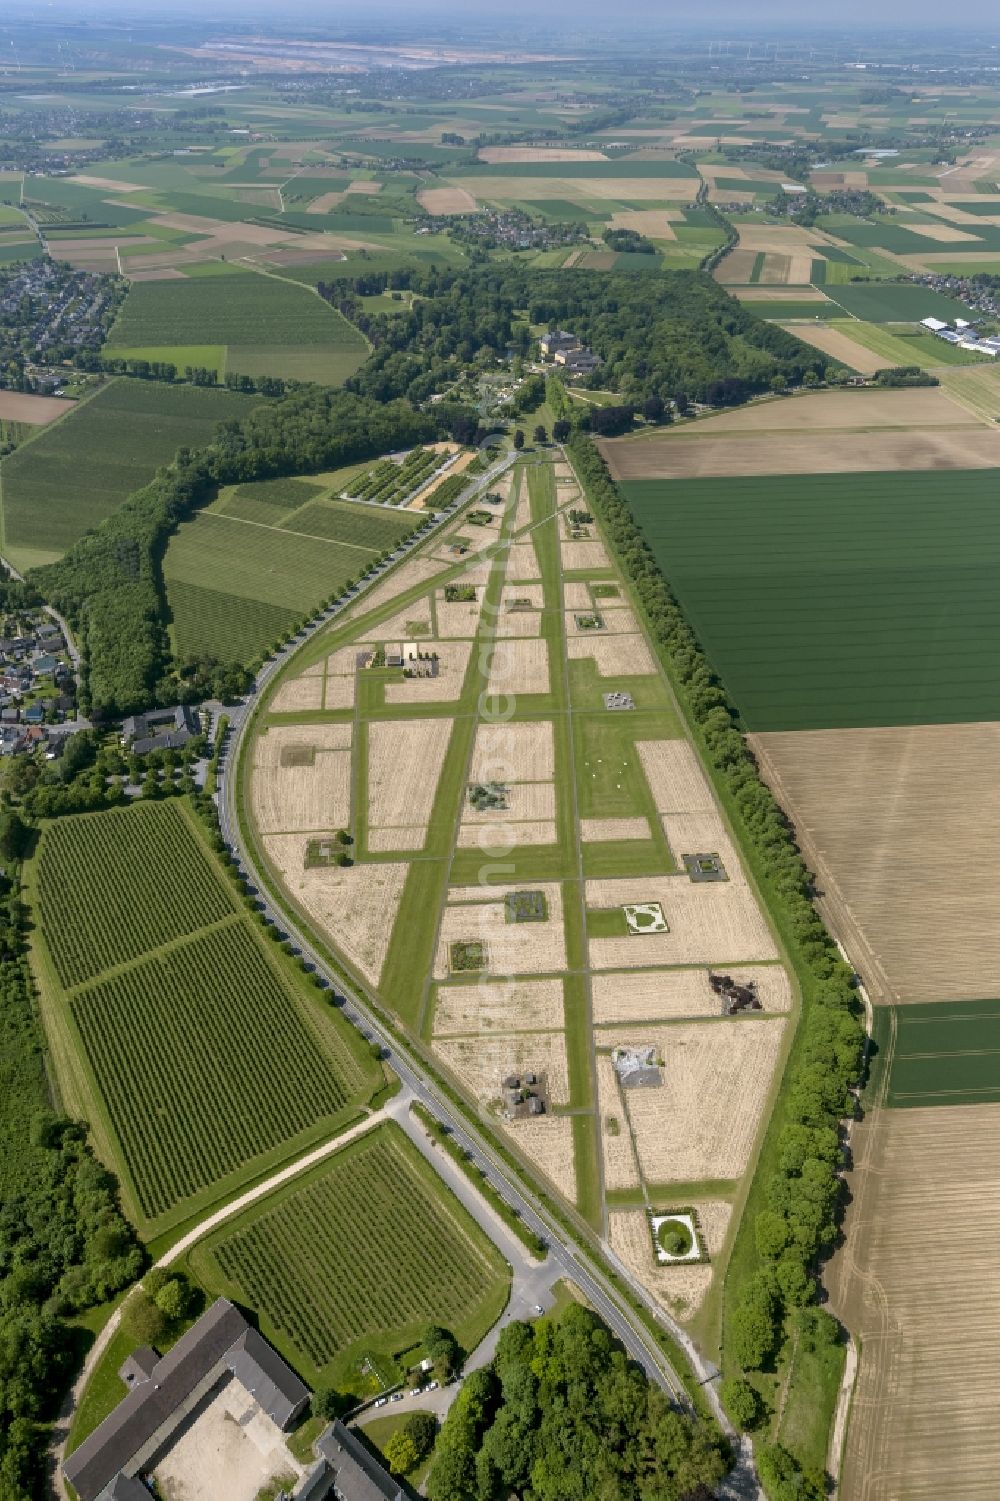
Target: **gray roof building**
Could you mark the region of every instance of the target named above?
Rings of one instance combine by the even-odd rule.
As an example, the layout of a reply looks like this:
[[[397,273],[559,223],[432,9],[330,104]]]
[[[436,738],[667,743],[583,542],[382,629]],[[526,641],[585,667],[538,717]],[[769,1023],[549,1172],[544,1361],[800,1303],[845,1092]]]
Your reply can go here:
[[[325,1494],[332,1494],[339,1501],[405,1501],[404,1493],[399,1484],[371,1454],[355,1433],[338,1420],[334,1420],[314,1444],[315,1451],[326,1464],[333,1489]],[[307,1493],[311,1501],[323,1494],[311,1488]],[[313,1471],[300,1483],[313,1482]]]
[[[127,717],[123,723],[123,740],[127,748],[138,755],[161,749],[179,749],[200,732],[198,716],[190,706],[180,705],[167,709],[151,711],[145,714]]]
[[[131,1501],[136,1492],[114,1488],[151,1468],[180,1425],[215,1387],[235,1378],[280,1428],[286,1429],[303,1410],[310,1396],[307,1388],[230,1302],[220,1297],[164,1357],[150,1361],[148,1347],[133,1357],[134,1380],[131,1389],[103,1423],[64,1461],[63,1472],[82,1501]]]

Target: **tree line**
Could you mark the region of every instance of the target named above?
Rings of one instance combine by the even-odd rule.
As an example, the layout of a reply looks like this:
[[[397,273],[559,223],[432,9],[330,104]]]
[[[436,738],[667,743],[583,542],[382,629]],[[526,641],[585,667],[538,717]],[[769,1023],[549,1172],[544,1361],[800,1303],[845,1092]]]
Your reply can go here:
[[[803,1018],[770,1129],[777,1150],[765,1159],[775,1164],[752,1190],[750,1206],[758,1209],[740,1234],[754,1234],[754,1270],[729,1282],[723,1341],[727,1367],[736,1369],[722,1390],[734,1421],[749,1426],[763,1418],[763,1404],[749,1374],[773,1368],[785,1337],[795,1334],[822,1343],[836,1342],[840,1335],[831,1316],[816,1306],[821,1265],[833,1246],[843,1202],[841,1123],[856,1110],[852,1090],[859,1080],[864,1032],[853,972],[842,959],[813,904],[812,877],[797,846],[793,828],[765,782],[738,726],[737,716],[668,585],[649,546],[591,440],[576,433],[569,448],[588,495],[634,585],[654,636],[665,652],[707,753],[727,792],[735,818],[755,855],[770,902],[803,986]],[[763,1444],[757,1455],[772,1501],[822,1501],[824,1477],[804,1470],[784,1448]]]

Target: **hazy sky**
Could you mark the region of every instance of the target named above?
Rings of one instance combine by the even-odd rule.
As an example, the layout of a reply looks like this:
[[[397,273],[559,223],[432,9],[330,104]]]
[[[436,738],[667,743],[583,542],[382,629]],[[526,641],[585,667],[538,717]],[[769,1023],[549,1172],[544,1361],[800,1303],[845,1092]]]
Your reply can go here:
[[[141,21],[164,21],[172,15],[195,15],[203,22],[264,18],[275,28],[290,29],[299,18],[334,32],[343,23],[353,30],[360,22],[373,28],[392,19],[410,31],[438,30],[444,22],[470,31],[523,32],[512,39],[528,47],[533,29],[571,34],[575,27],[632,32],[708,31],[727,30],[746,35],[778,29],[836,31],[926,28],[954,30],[955,15],[946,16],[938,0],[838,0],[836,7],[810,6],[796,0],[642,0],[546,0],[544,7],[532,0],[438,0],[374,0],[368,5],[359,0],[186,0],[160,0],[153,11],[138,0],[4,0],[8,15],[33,13],[40,20],[64,16],[78,19],[130,15]],[[1000,8],[995,0],[963,0],[958,17],[963,31],[981,27],[1000,34]]]

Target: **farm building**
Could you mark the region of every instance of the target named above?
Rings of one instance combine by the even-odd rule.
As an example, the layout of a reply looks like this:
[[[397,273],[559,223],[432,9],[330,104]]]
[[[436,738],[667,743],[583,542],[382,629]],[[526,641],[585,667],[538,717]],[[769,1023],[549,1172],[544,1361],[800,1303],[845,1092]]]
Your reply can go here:
[[[657,1062],[656,1048],[652,1046],[630,1048],[620,1046],[613,1051],[612,1062],[622,1087],[627,1089],[638,1088],[658,1087],[662,1082],[661,1070]]]
[[[82,1501],[131,1501],[132,1495],[149,1495],[136,1478],[151,1471],[198,1406],[214,1391],[237,1381],[247,1402],[279,1431],[288,1431],[308,1403],[309,1391],[282,1359],[229,1301],[220,1297],[161,1359],[147,1346],[129,1358],[119,1373],[130,1390],[113,1411],[63,1463],[63,1473]]]
[[[291,1494],[290,1501],[326,1501],[330,1498],[337,1498],[341,1501],[404,1501],[404,1493],[400,1486],[378,1462],[354,1433],[336,1419],[317,1439],[314,1448],[319,1457],[317,1462]]]
[[[151,711],[145,714],[127,717],[124,721],[122,738],[124,747],[139,756],[160,749],[179,749],[198,734],[200,729],[198,718],[193,709],[185,704],[167,709]]]

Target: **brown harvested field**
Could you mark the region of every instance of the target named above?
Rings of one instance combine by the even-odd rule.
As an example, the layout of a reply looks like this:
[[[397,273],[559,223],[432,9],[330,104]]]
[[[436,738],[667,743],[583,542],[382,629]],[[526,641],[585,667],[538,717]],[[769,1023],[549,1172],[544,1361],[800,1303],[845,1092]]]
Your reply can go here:
[[[306,207],[306,213],[320,215],[331,212],[340,202],[344,195],[342,191],[328,191],[311,200]]]
[[[382,184],[376,181],[364,180],[359,179],[351,182],[345,191],[349,194],[355,193],[368,195],[380,193],[382,189]]]
[[[352,727],[348,724],[274,725],[254,740],[251,791],[255,822],[263,833],[335,830],[348,824],[350,813],[351,749]]]
[[[457,842],[458,848],[478,848],[491,859],[506,857],[516,847],[555,844],[557,839],[557,827],[555,821],[512,822],[508,820],[502,823],[490,824],[471,824],[465,821],[459,828]]]
[[[386,706],[456,701],[460,696],[473,647],[472,641],[434,641],[433,648],[439,659],[438,676],[433,678],[411,678],[399,683],[387,684],[384,691]]]
[[[608,1236],[612,1249],[624,1264],[667,1310],[685,1323],[698,1311],[711,1284],[715,1269],[711,1262],[686,1265],[662,1265],[655,1260],[648,1220],[643,1210],[611,1211],[608,1221]],[[694,1200],[690,1206],[695,1209],[702,1238],[711,1258],[718,1258],[723,1250],[732,1213],[732,1205],[723,1200]]]
[[[640,1185],[639,1171],[617,1075],[609,1056],[600,1055],[596,1057],[597,1096],[605,1188],[609,1190],[636,1188]]]
[[[552,722],[546,720],[512,721],[483,721],[477,728],[469,776],[470,781],[498,781],[502,782],[549,781],[554,777],[554,747]]]
[[[600,612],[604,620],[606,630],[612,634],[633,634],[641,630],[631,607],[612,601],[601,601]]]
[[[827,915],[874,994],[893,1002],[963,999],[984,994],[984,979],[1000,967],[1000,879],[995,853],[995,831],[1000,814],[1000,723],[770,733],[749,737],[755,753],[793,822],[808,859],[819,874]]]
[[[306,841],[302,835],[274,835],[263,838],[265,852],[292,898],[322,933],[373,986],[378,984],[409,869],[407,862],[356,864],[347,868],[327,867],[305,868]]]
[[[783,299],[796,302],[808,301],[831,307],[829,300],[822,292],[811,286],[800,286],[789,288],[771,287],[763,288],[758,285],[736,287],[731,294],[742,302],[765,301],[769,303]]]
[[[491,644],[490,667],[487,690],[489,694],[544,694],[550,691],[548,643],[541,639],[500,639]]]
[[[444,598],[444,591],[438,591],[435,597],[435,611],[437,626],[436,635],[442,638],[471,638],[475,636],[478,628],[484,592],[480,587],[473,602],[447,602]]]
[[[570,1203],[574,1202],[576,1195],[576,1180],[572,1125],[568,1117],[549,1116],[538,1119],[527,1119],[503,1123],[503,1129],[512,1142],[539,1170]]]
[[[714,278],[723,285],[748,283],[756,262],[756,251],[736,249],[732,251],[721,260],[713,272]]]
[[[916,232],[922,236],[942,243],[974,242],[980,250],[983,244],[975,235],[963,230],[954,224],[940,224],[924,222],[914,227]],[[977,216],[968,216],[977,223],[983,222]]]
[[[541,614],[537,611],[518,611],[501,615],[496,622],[494,633],[497,638],[518,638],[539,636],[541,632]]]
[[[566,610],[590,611],[595,607],[587,584],[582,581],[570,581],[565,583],[563,593]]]
[[[560,1031],[534,1031],[490,1036],[450,1037],[435,1036],[432,1043],[433,1050],[459,1081],[462,1087],[482,1105],[489,1105],[502,1099],[502,1080],[509,1075],[533,1072],[543,1078],[552,1104],[569,1104],[569,1076],[564,1032]]]
[[[349,609],[337,614],[337,630],[345,623],[380,607],[421,583],[429,581],[445,571],[447,565],[443,562],[436,562],[419,556],[409,560],[393,570],[388,577],[363,594]]]
[[[490,164],[509,163],[599,161],[603,161],[608,159],[605,153],[600,150],[551,147],[504,146],[481,147],[478,154],[480,160]]]
[[[510,174],[479,176],[454,180],[455,185],[497,201],[510,202],[557,199],[578,202],[597,200],[615,203],[658,202],[663,200],[667,186],[671,202],[689,202],[695,198],[701,186],[700,180],[695,178],[671,178],[667,180],[652,177],[590,178],[548,176],[540,177],[517,177],[516,166],[512,165]]]
[[[517,887],[453,887],[449,893],[449,904],[443,912],[434,970],[435,979],[451,978],[450,947],[455,942],[480,940],[485,943],[488,956],[488,969],[493,975],[564,973],[567,963],[563,923],[562,890],[558,883],[536,883],[531,888],[544,892],[548,914],[545,922],[507,923],[504,897]]]
[[[587,906],[592,909],[619,908],[625,904],[659,902],[670,931],[613,937],[591,937],[588,942],[592,969],[630,969],[689,964],[730,964],[778,959],[778,953],[771,932],[748,886],[742,882],[694,883],[685,875],[602,879],[586,881]]]
[[[541,578],[537,556],[533,542],[530,537],[523,541],[512,543],[507,554],[506,576],[508,580],[518,580],[533,581]]]
[[[592,985],[593,1017],[595,1025],[644,1022],[718,1016],[722,1014],[720,1001],[709,984],[709,970],[702,968],[667,970],[638,970],[593,976]],[[781,1013],[791,1010],[792,999],[790,982],[784,967],[775,965],[727,966],[726,973],[739,984],[755,983],[758,995],[766,1011]]]
[[[323,676],[312,673],[283,681],[268,706],[271,713],[287,713],[320,709],[323,707],[324,687]]]
[[[676,233],[670,220],[679,216],[663,210],[629,210],[616,212],[611,219],[611,227],[632,230],[648,238],[666,240],[676,240]]]
[[[555,816],[555,790],[553,781],[525,782],[512,782],[508,789],[507,810],[477,809],[468,802],[463,811],[462,821],[463,825],[476,825],[480,824],[503,825],[520,821],[552,821]]]
[[[790,274],[791,268],[791,257],[787,254],[771,252],[765,254],[758,284],[767,286],[788,284],[792,279]]]
[[[1000,432],[985,430],[971,431],[956,424],[954,431],[850,432],[818,435],[796,434],[784,436],[776,442],[774,436],[701,438],[678,442],[672,449],[661,448],[656,455],[641,455],[637,446],[630,454],[620,450],[616,461],[617,477],[624,480],[655,477],[684,478],[790,474],[941,470],[1000,467]]]
[[[789,323],[782,326],[805,342],[836,359],[861,374],[869,374],[885,367],[885,358],[877,355],[845,334],[822,323]]]
[[[417,195],[417,199],[426,212],[434,216],[473,213],[477,211],[477,203],[473,194],[461,187],[422,188]]]
[[[636,741],[636,748],[658,812],[669,814],[700,812],[715,813],[716,805],[707,780],[691,744],[686,740]]]
[[[432,622],[430,596],[413,602],[406,606],[396,614],[381,622],[377,627],[378,639],[386,641],[404,641],[414,636],[425,638],[432,634]],[[358,648],[352,646],[348,650],[352,657]]]
[[[627,1101],[641,1170],[648,1183],[664,1183],[738,1179],[748,1167],[781,1048],[785,1020],[756,1018],[698,1022],[681,1022],[666,1026],[642,1025],[603,1030],[596,1036],[600,1047],[656,1045],[664,1061],[662,1087],[628,1091]]]
[[[156,269],[137,271],[129,270],[129,282],[144,282],[185,279],[184,273],[173,267],[162,267]]]
[[[643,817],[623,817],[621,818],[583,818],[580,823],[580,838],[586,842],[593,842],[627,840],[644,840],[652,837],[648,820]]]
[[[563,982],[561,978],[510,980],[505,982],[443,985],[436,987],[433,1027],[434,1036],[482,1034],[536,1030],[561,1030],[564,1025]]]
[[[5,390],[0,392],[0,419],[11,420],[33,425],[45,425],[77,405],[73,400],[25,394]]]
[[[402,720],[372,720],[368,726],[368,826],[380,829],[401,829],[410,831],[411,844],[403,847],[422,847],[428,824],[433,813],[437,789],[454,722],[450,718],[410,719]]]
[[[663,815],[662,822],[664,833],[678,868],[682,868],[683,856],[711,853],[719,855],[730,881],[745,881],[745,876],[736,850],[717,810],[703,812]]]
[[[83,174],[74,174],[70,180],[79,184],[105,190],[109,192],[127,194],[133,192],[148,191],[148,186],[141,184],[99,176]]]
[[[849,1216],[847,1252],[834,1263],[834,1303],[860,1338],[861,1359],[851,1408],[839,1494],[846,1501],[940,1501],[994,1501],[1000,1464],[1000,1428],[995,1421],[1000,1385],[1000,1302],[996,1294],[996,1250],[1000,1234],[1000,1200],[996,1187],[1000,1140],[1000,1106],[987,1104],[928,1109],[879,1110],[862,1129],[875,1135],[865,1166],[851,1176],[855,1203]],[[944,1228],[932,1255],[927,1250],[928,1215]]]
[[[561,540],[560,544],[561,564],[564,571],[582,570],[587,571],[610,567],[610,561],[603,542],[599,537],[585,540]]]
[[[648,675],[655,673],[656,667],[644,636],[613,635],[601,632],[568,638],[566,642],[566,653],[570,660],[590,658],[595,662],[597,672],[602,677],[614,677]]]

